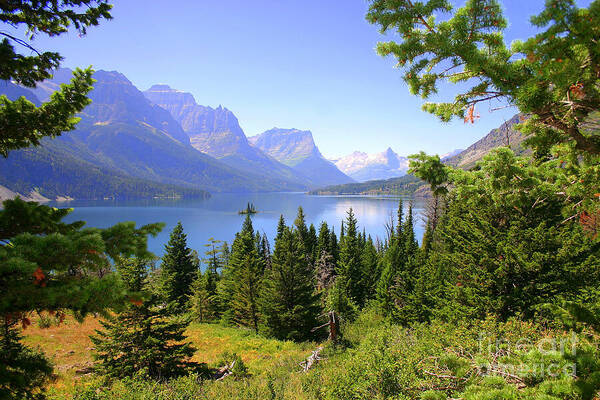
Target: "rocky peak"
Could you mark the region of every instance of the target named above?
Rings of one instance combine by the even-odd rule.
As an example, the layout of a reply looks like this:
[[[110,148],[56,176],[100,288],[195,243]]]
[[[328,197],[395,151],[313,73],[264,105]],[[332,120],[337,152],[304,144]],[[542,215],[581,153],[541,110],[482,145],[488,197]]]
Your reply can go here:
[[[248,138],[251,143],[271,156],[287,165],[292,166],[311,156],[323,157],[315,144],[311,131],[294,129],[273,128],[258,135]]]

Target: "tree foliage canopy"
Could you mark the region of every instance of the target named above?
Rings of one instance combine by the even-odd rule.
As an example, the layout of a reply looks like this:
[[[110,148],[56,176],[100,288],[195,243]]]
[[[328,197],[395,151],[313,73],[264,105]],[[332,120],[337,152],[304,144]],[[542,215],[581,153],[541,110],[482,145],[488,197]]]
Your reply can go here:
[[[73,130],[79,119],[74,116],[90,103],[87,94],[92,88],[93,80],[91,67],[84,70],[76,69],[70,84],[61,85],[61,89],[53,94],[48,102],[38,106],[22,97],[14,101],[9,100],[6,96],[0,96],[0,154],[6,157],[9,151],[34,145],[39,145],[42,138],[59,136],[62,132]],[[0,3],[0,21],[15,27],[25,26],[29,41],[37,34],[56,36],[66,33],[70,27],[74,27],[81,35],[85,35],[88,27],[98,25],[101,20],[111,18],[110,11],[112,7],[107,0],[37,0],[35,1],[9,1]],[[52,72],[59,67],[62,58],[58,52],[39,52],[26,40],[21,39],[5,31],[1,31],[0,36],[5,37],[0,43],[0,79],[8,80],[27,87],[36,87],[37,83],[52,77]],[[15,45],[22,47],[32,55],[24,55],[15,49]]]
[[[497,101],[497,105],[510,105],[518,107],[521,112],[532,116],[524,122],[523,130],[532,135],[531,142],[537,147],[548,149],[548,144],[569,143],[580,153],[600,155],[600,136],[586,132],[584,127],[589,115],[600,108],[600,51],[597,45],[600,35],[600,2],[594,0],[588,8],[578,8],[573,0],[547,0],[544,10],[538,15],[531,18],[531,23],[541,31],[527,40],[506,44],[504,31],[508,24],[498,0],[468,0],[463,7],[457,8],[448,0],[372,0],[367,18],[371,23],[379,25],[383,33],[390,32],[397,33],[402,40],[379,43],[377,50],[383,56],[393,55],[404,70],[404,78],[411,92],[427,100],[437,93],[440,83],[458,84],[469,89],[459,91],[453,101],[438,103],[426,102],[422,108],[446,122],[457,116],[473,123],[476,117],[475,108],[478,103]]]

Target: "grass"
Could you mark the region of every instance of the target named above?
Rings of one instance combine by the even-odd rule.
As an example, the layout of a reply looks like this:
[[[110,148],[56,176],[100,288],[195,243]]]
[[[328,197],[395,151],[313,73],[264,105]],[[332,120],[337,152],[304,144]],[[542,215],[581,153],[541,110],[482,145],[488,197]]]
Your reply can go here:
[[[312,343],[297,343],[266,338],[246,329],[223,326],[216,324],[193,323],[187,331],[188,338],[197,350],[193,358],[194,361],[205,363],[214,368],[224,352],[237,353],[247,366],[251,374],[258,377],[284,365],[288,366],[295,365],[307,357],[317,344]],[[24,331],[25,343],[30,346],[41,349],[54,364],[56,377],[50,388],[50,392],[61,398],[69,398],[77,382],[86,377],[83,370],[93,364],[93,345],[89,337],[100,327],[99,319],[88,317],[81,323],[69,318],[59,325],[43,329],[34,325]]]

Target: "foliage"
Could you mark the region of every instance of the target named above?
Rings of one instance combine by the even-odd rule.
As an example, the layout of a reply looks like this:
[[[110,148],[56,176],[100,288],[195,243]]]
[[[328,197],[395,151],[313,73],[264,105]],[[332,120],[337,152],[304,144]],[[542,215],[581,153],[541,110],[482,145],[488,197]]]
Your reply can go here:
[[[186,339],[184,332],[189,323],[185,318],[173,318],[171,308],[177,304],[171,303],[165,306],[160,297],[148,291],[148,272],[147,263],[140,259],[121,259],[116,266],[127,290],[138,295],[130,298],[130,304],[121,312],[102,321],[103,330],[98,330],[92,338],[99,363],[97,367],[99,372],[108,377],[119,378],[138,376],[161,380],[183,375],[198,365],[188,362],[195,350],[190,343],[181,343]]]
[[[333,194],[337,195],[344,194],[385,195],[400,195],[407,196],[415,194],[421,188],[426,184],[419,178],[411,174],[397,178],[393,178],[385,180],[376,180],[359,183],[353,183],[329,186],[308,192],[313,195],[329,195]]]
[[[224,269],[223,278],[219,284],[219,300],[223,308],[228,311],[223,313],[223,319],[228,322],[251,328],[258,332],[260,316],[259,305],[260,288],[264,267],[264,263],[259,255],[255,240],[253,228],[250,215],[246,215],[241,232],[237,234],[232,246],[232,250],[228,263]]]
[[[314,276],[313,269],[305,250],[300,231],[286,227],[276,244],[271,268],[267,270],[263,279],[260,301],[264,328],[265,332],[270,336],[282,339],[301,341],[311,337],[311,329],[317,326],[317,317],[320,312],[319,299],[315,292]]]
[[[44,387],[49,380],[53,369],[51,364],[44,354],[40,352],[24,346],[21,342],[22,338],[17,329],[11,325],[11,320],[3,322],[0,344],[0,399],[43,399]]]
[[[473,123],[478,116],[474,109],[478,103],[495,101],[516,106],[523,113],[531,115],[523,124],[522,130],[532,136],[530,142],[541,154],[545,154],[552,144],[569,143],[578,154],[600,154],[600,138],[583,131],[584,123],[589,115],[600,108],[600,94],[597,75],[600,54],[595,46],[600,34],[598,27],[600,7],[594,0],[588,8],[578,8],[573,0],[547,0],[544,10],[538,15],[531,18],[531,22],[540,32],[525,41],[517,41],[508,46],[503,33],[508,25],[499,2],[495,0],[470,0],[457,9],[447,0],[407,1],[372,0],[367,18],[369,22],[379,25],[382,32],[392,31],[400,36],[401,41],[380,43],[377,49],[382,56],[390,55],[398,59],[398,67],[405,67],[404,78],[412,93],[428,99],[436,95],[440,84],[448,82],[468,88],[459,92],[452,102],[425,103],[423,109],[447,122],[456,116]]]
[[[565,198],[563,188],[563,171],[551,162],[539,164],[514,155],[510,149],[499,149],[485,157],[479,168],[473,171],[452,170],[449,177],[454,186],[443,222],[435,234],[436,242],[433,246],[435,268],[445,270],[446,290],[450,300],[447,312],[455,315],[459,311],[470,317],[481,317],[491,313],[507,318],[513,315],[522,315],[530,319],[542,304],[561,299],[573,299],[581,289],[598,281],[597,268],[600,252],[597,241],[585,233],[579,222],[569,217],[572,210],[570,203],[577,202],[577,197]]]
[[[160,271],[161,291],[164,298],[167,303],[174,302],[179,310],[185,309],[188,298],[192,292],[192,284],[199,270],[199,265],[195,264],[191,253],[191,249],[187,247],[187,239],[182,225],[179,221],[171,233],[169,241],[165,247],[165,253],[163,257]]]
[[[70,84],[61,86],[61,90],[53,94],[48,102],[38,107],[23,97],[13,101],[4,96],[0,96],[0,130],[4,133],[0,139],[0,154],[6,157],[9,151],[33,145],[39,145],[40,139],[47,136],[54,137],[73,129],[78,120],[74,115],[82,110],[90,102],[86,95],[92,88],[92,69],[76,70]],[[27,1],[0,5],[0,21],[16,26],[24,26],[27,30],[30,41],[35,35],[42,34],[57,36],[67,32],[69,27],[74,26],[84,36],[88,27],[98,25],[101,20],[111,18],[110,11],[111,7],[106,0],[61,0],[57,1]],[[2,56],[2,64],[0,79],[12,81],[27,87],[35,87],[37,83],[51,77],[52,71],[58,68],[62,57],[56,52],[39,53],[29,43],[6,32],[1,32],[4,38],[0,44],[0,52]],[[14,44],[23,46],[28,50],[33,50],[34,55],[24,56],[14,49]]]

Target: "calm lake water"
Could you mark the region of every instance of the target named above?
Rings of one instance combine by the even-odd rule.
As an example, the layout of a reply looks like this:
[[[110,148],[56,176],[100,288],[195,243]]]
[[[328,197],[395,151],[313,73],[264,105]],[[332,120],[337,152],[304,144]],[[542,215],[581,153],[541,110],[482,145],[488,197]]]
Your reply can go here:
[[[163,254],[164,246],[168,240],[169,234],[178,221],[181,221],[188,239],[188,246],[203,255],[208,238],[213,238],[231,243],[235,235],[240,229],[245,216],[237,214],[239,210],[245,209],[247,202],[252,202],[259,212],[252,217],[255,230],[266,233],[271,243],[275,235],[279,217],[282,213],[288,225],[293,223],[299,206],[303,207],[308,226],[312,222],[317,229],[321,221],[326,221],[330,227],[334,226],[338,235],[342,221],[345,217],[348,209],[352,208],[359,222],[359,226],[374,238],[385,238],[385,224],[396,212],[399,198],[367,196],[312,196],[302,193],[275,193],[233,194],[215,193],[210,199],[202,200],[85,201],[75,201],[51,204],[58,207],[73,207],[75,211],[67,217],[66,221],[85,220],[90,227],[107,227],[121,221],[134,221],[139,225],[155,222],[166,222],[164,230],[155,238],[149,238],[149,249],[159,256]],[[418,215],[422,212],[423,203],[415,202],[413,206],[416,217],[415,225],[417,237],[421,239],[424,229],[422,221]],[[405,198],[405,209],[409,203]]]

